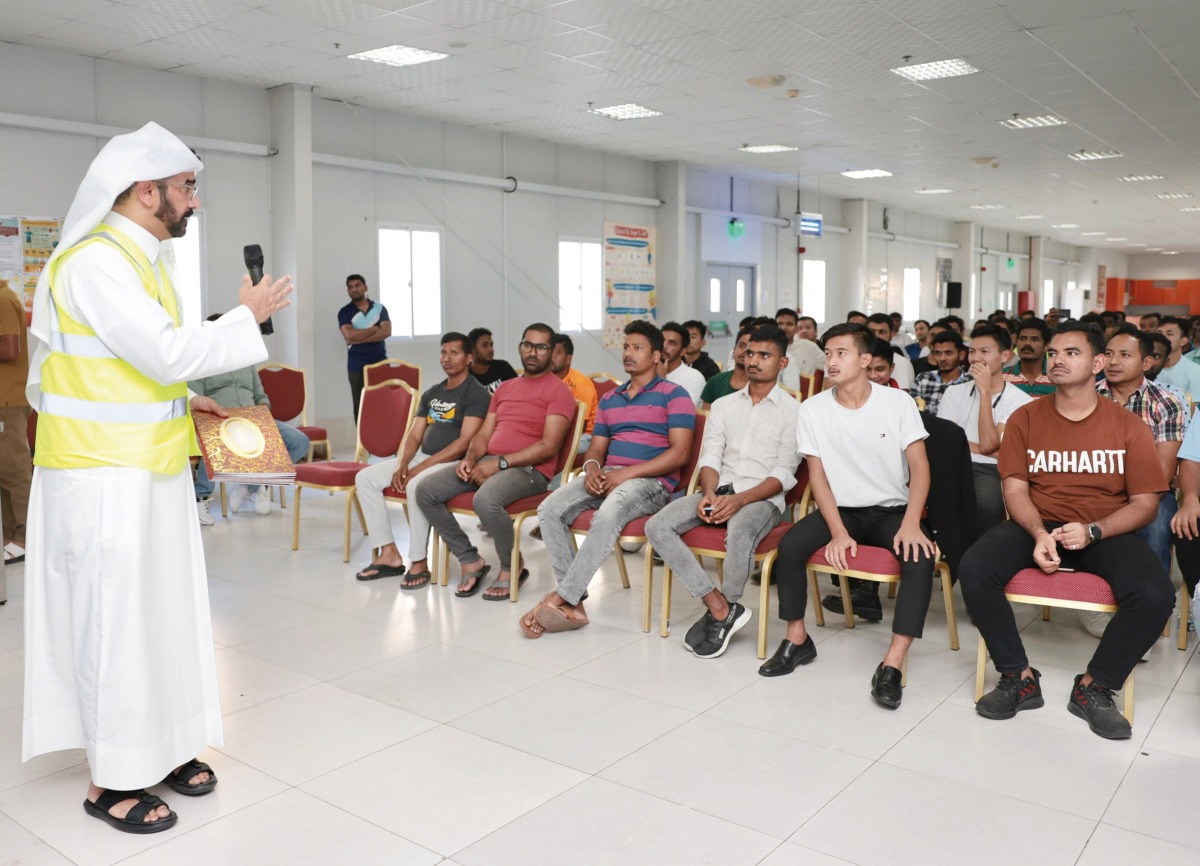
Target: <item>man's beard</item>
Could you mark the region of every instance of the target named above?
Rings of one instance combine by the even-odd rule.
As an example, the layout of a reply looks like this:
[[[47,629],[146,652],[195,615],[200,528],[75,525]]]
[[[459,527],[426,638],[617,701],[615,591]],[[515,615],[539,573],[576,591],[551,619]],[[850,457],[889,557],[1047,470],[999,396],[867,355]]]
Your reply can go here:
[[[183,215],[176,215],[168,203],[164,194],[159,208],[154,215],[163,223],[172,238],[179,238],[185,236],[187,225],[187,218],[193,214],[193,210],[189,208]]]

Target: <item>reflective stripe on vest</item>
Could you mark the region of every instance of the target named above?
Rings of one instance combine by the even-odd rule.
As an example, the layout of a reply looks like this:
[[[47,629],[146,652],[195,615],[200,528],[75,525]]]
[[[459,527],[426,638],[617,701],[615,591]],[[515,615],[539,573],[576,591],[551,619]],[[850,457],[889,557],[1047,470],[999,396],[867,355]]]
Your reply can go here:
[[[194,436],[188,410],[186,383],[161,385],[115,355],[89,326],[71,317],[54,296],[58,267],[87,243],[100,243],[115,249],[132,267],[144,291],[165,310],[175,325],[180,325],[177,298],[166,274],[160,279],[156,268],[130,238],[111,226],[103,224],[56,259],[50,271],[50,353],[42,365],[42,386],[35,464],[49,468],[88,468],[102,466],[135,467],[166,474],[181,472],[194,448]]]

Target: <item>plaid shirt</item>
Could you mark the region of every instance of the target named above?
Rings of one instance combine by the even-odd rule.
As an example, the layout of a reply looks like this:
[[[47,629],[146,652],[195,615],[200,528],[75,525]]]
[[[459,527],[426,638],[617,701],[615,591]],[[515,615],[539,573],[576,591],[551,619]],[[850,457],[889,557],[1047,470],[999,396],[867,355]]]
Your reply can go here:
[[[948,383],[943,381],[938,370],[934,369],[920,374],[916,378],[909,392],[912,397],[924,399],[927,413],[936,415],[941,398],[948,387],[965,382],[970,384],[973,380],[967,373],[963,372],[955,379]]]
[[[1124,407],[1140,417],[1151,429],[1156,443],[1182,441],[1186,430],[1188,419],[1186,406],[1175,394],[1143,377],[1141,386],[1129,398]],[[1097,391],[1101,396],[1115,400],[1105,378],[1097,382]]]

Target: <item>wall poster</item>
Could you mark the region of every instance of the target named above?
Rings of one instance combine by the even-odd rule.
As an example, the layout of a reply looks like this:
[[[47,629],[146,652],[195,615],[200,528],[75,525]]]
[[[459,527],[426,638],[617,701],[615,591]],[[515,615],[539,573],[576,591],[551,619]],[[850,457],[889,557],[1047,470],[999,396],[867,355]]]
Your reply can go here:
[[[23,300],[27,317],[31,314],[33,297],[40,274],[60,239],[63,220],[59,218],[40,218],[9,216],[0,216],[0,278],[7,280],[10,286]]]
[[[619,348],[623,345],[624,327],[631,321],[643,318],[655,323],[656,264],[654,258],[656,229],[652,226],[637,226],[605,221],[604,238],[605,318],[604,323],[603,344],[606,349]]]

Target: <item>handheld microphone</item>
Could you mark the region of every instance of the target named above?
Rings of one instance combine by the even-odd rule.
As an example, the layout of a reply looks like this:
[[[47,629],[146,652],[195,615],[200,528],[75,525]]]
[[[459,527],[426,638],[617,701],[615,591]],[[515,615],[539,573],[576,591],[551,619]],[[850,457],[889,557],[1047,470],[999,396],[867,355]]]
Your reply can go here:
[[[260,245],[254,244],[244,246],[244,262],[253,285],[257,285],[263,279],[264,256]],[[259,325],[261,335],[273,335],[273,321],[269,317]]]

